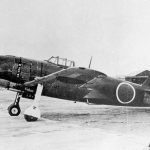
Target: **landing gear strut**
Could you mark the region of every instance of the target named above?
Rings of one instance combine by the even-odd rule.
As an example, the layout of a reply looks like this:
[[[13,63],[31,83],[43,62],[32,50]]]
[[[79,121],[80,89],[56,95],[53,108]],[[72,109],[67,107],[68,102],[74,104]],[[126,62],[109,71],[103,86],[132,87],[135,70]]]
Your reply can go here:
[[[14,103],[9,106],[8,108],[8,112],[10,115],[11,116],[18,116],[21,112],[21,110],[19,104],[20,99],[21,95],[21,93],[17,93]]]
[[[35,96],[34,102],[33,103],[30,107],[25,110],[24,115],[25,120],[29,122],[33,121],[37,121],[39,118],[40,120],[41,114],[39,107],[39,101],[42,93],[43,87],[43,85],[42,84],[38,84]]]

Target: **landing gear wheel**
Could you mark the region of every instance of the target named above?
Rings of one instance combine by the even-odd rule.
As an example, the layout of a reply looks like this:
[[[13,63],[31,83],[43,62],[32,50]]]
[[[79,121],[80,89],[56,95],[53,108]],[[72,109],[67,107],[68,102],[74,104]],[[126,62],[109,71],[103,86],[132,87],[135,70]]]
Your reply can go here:
[[[28,115],[24,114],[24,117],[27,122],[31,122],[39,120],[37,119],[39,118]]]
[[[24,115],[25,120],[29,122],[34,121],[36,121],[41,118],[41,114],[40,110],[38,106],[39,106],[39,101],[42,93],[43,87],[43,85],[39,84],[38,83],[37,89],[35,95],[34,101],[32,105],[28,108],[25,110]]]
[[[20,109],[19,105],[17,105],[11,104],[8,108],[8,112],[10,115],[11,116],[17,116],[21,113],[21,109]]]
[[[38,107],[34,105],[30,107],[25,110],[24,115],[25,120],[29,122],[36,121],[39,119],[40,119],[41,115],[41,113],[39,107]]]

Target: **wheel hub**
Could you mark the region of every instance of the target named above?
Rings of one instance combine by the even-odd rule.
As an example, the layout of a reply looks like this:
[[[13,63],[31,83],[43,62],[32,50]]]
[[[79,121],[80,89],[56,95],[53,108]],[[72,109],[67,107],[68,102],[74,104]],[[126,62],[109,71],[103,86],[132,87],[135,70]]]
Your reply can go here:
[[[13,114],[17,114],[18,113],[18,109],[16,108],[12,108],[12,112]]]

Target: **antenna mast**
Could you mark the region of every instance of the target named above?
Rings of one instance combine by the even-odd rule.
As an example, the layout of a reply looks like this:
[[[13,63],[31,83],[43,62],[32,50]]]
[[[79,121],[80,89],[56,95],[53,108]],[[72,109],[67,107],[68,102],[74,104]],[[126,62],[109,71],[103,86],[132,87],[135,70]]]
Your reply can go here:
[[[90,61],[89,65],[89,69],[90,69],[92,61],[92,55]]]

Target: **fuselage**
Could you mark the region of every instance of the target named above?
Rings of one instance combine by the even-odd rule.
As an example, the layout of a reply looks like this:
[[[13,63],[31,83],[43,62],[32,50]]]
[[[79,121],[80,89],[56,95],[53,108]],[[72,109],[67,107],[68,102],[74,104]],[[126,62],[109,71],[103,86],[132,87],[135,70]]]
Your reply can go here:
[[[20,90],[17,85],[20,84],[22,84],[29,81],[32,81],[34,78],[39,77],[45,76],[58,71],[68,68],[70,66],[67,66],[67,62],[66,60],[64,65],[60,65],[60,63],[58,63],[59,59],[57,59],[55,63],[47,61],[42,61],[31,59],[20,57],[19,57],[8,55],[5,56],[0,56],[0,82],[1,86],[7,87],[8,84],[11,83],[13,89]],[[34,98],[36,87],[32,87],[34,88],[26,88],[23,94],[23,97],[28,98]],[[49,87],[47,87],[43,89],[43,91],[42,95],[47,96],[51,95],[55,97],[57,96],[57,93],[53,91],[56,91],[54,90],[48,90]],[[55,85],[52,89],[56,89]],[[59,98],[59,93],[58,96]],[[70,64],[70,61],[69,62]],[[49,92],[51,93],[48,93]]]
[[[9,81],[17,83],[22,83],[33,80],[35,77],[39,77],[47,75],[60,70],[64,68],[55,64],[44,61],[41,61],[30,59],[19,57],[13,56],[9,56],[9,55],[7,56],[0,56],[0,78],[3,79],[9,80]]]
[[[52,97],[75,101],[86,102],[88,99],[88,102],[96,104],[122,105],[129,106],[150,106],[150,97],[149,93],[145,91],[143,87],[140,85],[129,82],[124,81],[109,77],[105,74],[101,72],[95,70],[77,67],[73,69],[73,72],[68,72],[68,74],[65,74],[56,79],[44,82],[43,90],[42,95]],[[0,79],[4,80],[15,84],[10,87],[19,90],[23,90],[18,88],[17,84],[22,84],[26,82],[31,81],[35,78],[45,76],[69,67],[65,65],[60,65],[46,61],[41,61],[13,56],[0,56]],[[36,87],[30,88],[26,87],[23,92],[23,97],[28,98],[33,98],[35,93]],[[87,83],[87,85],[82,88],[82,85]],[[0,85],[2,82],[0,80]],[[2,84],[7,85],[8,84]]]
[[[94,99],[90,100],[98,104],[98,103],[105,104],[115,105],[130,106],[150,106],[150,96],[141,85],[136,84],[129,82],[120,80],[110,77],[106,76],[108,77],[104,77],[96,78],[90,81],[88,85],[85,87],[90,88],[91,88],[96,91],[96,92],[101,94],[99,97],[101,96],[101,100],[100,98],[99,100],[97,96],[96,99]]]
[[[9,56],[0,56],[0,79],[3,79],[7,81],[6,83],[8,82],[12,82],[13,88],[19,90],[17,84],[22,84],[26,82],[31,81],[35,78],[45,76],[50,74],[61,70],[69,67],[71,67],[66,65],[67,63],[66,61],[64,65],[57,64],[59,63],[53,63],[46,61],[40,61],[32,59],[29,59],[21,57],[12,56],[8,55]],[[64,99],[70,100],[87,101],[82,97],[89,92],[88,91],[87,89],[79,89],[80,86],[84,83],[91,80],[99,75],[106,75],[102,73],[101,72],[90,69],[81,68],[77,68],[75,72],[72,72],[76,74],[76,75],[81,74],[79,77],[81,79],[78,81],[82,81],[80,85],[80,83],[69,83],[61,81],[65,79],[57,80],[56,79],[49,81],[45,82],[43,90],[42,95],[47,96]],[[29,89],[26,87],[23,94],[23,97],[28,98],[33,98],[34,96],[36,87],[30,88]],[[3,85],[7,86],[8,85],[2,82],[6,82],[4,81],[0,81]]]

